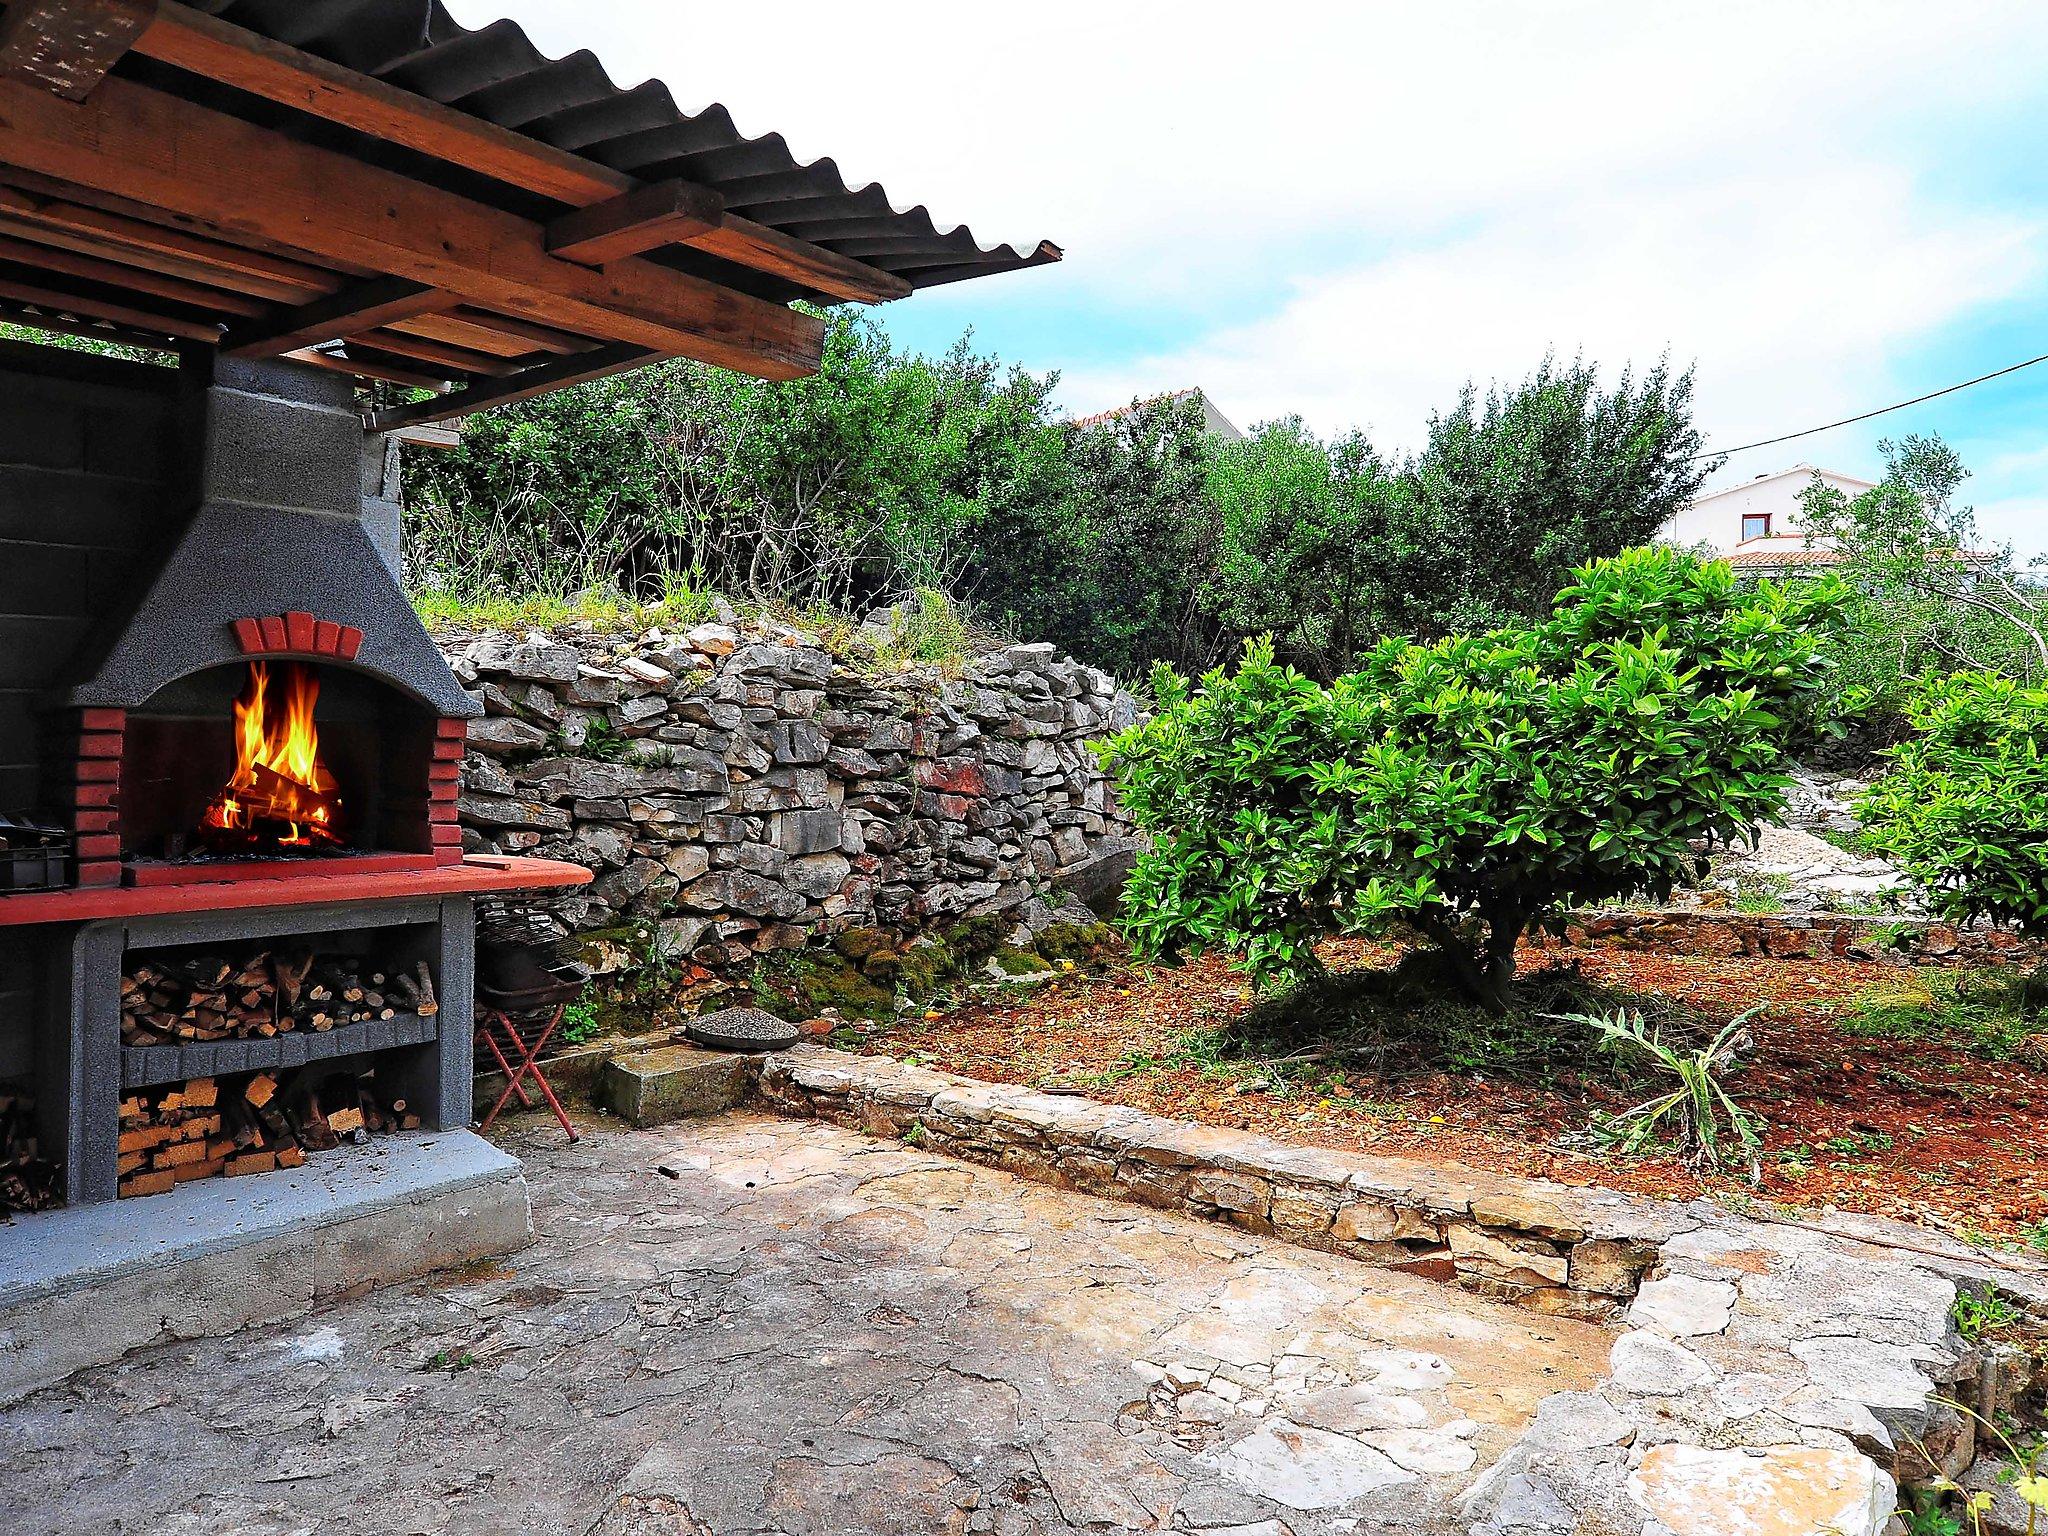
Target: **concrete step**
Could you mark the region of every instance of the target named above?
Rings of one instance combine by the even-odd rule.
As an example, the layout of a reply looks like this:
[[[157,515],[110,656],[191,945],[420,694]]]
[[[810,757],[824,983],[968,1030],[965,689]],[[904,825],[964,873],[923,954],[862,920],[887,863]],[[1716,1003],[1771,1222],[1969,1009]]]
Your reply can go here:
[[[608,1112],[636,1127],[719,1114],[739,1106],[749,1095],[758,1074],[758,1058],[739,1053],[716,1052],[683,1043],[611,1058],[600,1071],[596,1086],[596,1099]]]
[[[389,1283],[518,1251],[534,1240],[528,1193],[519,1162],[468,1131],[391,1136],[310,1159],[303,1167],[230,1180],[200,1179],[159,1195],[18,1216],[0,1227],[0,1404],[157,1341],[220,1336],[246,1326],[292,1318],[360,1285]]]

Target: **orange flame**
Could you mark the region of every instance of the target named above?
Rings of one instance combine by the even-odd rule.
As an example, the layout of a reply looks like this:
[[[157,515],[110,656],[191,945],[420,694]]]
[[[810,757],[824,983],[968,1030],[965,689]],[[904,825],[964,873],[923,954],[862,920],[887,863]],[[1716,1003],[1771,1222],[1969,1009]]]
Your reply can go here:
[[[279,697],[273,710],[270,667],[262,661],[251,661],[247,685],[234,704],[236,763],[229,780],[202,816],[201,829],[259,839],[267,822],[277,829],[270,840],[281,846],[306,848],[342,842],[336,824],[341,806],[332,774],[320,763],[315,712],[320,683],[312,668],[296,662],[281,663]]]

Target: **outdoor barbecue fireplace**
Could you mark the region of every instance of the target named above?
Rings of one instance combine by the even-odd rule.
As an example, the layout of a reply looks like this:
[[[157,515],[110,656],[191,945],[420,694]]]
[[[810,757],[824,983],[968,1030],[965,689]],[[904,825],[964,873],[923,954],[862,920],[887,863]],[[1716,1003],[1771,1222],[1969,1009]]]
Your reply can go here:
[[[33,1059],[40,1140],[71,1205],[160,1193],[195,1179],[283,1169],[369,1132],[456,1130],[470,1121],[473,894],[584,877],[581,871],[464,863],[455,811],[470,701],[421,626],[366,518],[390,491],[377,443],[367,448],[349,383],[291,364],[188,360],[175,409],[186,454],[177,506],[136,590],[110,594],[44,700],[42,790],[68,820],[78,849],[74,889],[0,903],[0,922],[39,922],[42,1013]]]
[[[200,504],[153,578],[100,635],[50,734],[78,840],[79,885],[145,885],[278,877],[347,860],[358,870],[423,869],[461,861],[455,802],[466,719],[476,712],[427,636],[362,521],[363,438],[346,384],[284,365],[217,363],[214,382],[190,403]]]

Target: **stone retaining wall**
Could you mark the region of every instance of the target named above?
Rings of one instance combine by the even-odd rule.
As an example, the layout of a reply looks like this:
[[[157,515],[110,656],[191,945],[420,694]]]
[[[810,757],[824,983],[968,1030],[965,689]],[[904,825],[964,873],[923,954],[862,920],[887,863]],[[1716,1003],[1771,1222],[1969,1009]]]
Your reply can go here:
[[[460,802],[466,849],[569,859],[597,872],[594,885],[549,899],[539,909],[540,937],[614,935],[617,961],[643,942],[635,930],[657,927],[664,954],[713,970],[742,966],[761,951],[797,947],[814,933],[869,926],[907,932],[984,914],[1008,914],[1035,928],[1049,922],[1064,895],[1116,889],[1133,843],[1089,745],[1136,719],[1136,706],[1104,673],[1057,656],[1049,645],[1015,645],[973,659],[956,679],[927,666],[848,665],[808,634],[785,626],[734,621],[621,637],[588,630],[474,637],[443,644],[453,668],[488,713],[471,727]]]
[[[1821,913],[1759,914],[1693,909],[1621,910],[1575,913],[1568,917],[1566,942],[1574,946],[1599,945],[1685,955],[1789,959],[1834,958],[1906,966],[1980,967],[2039,962],[2041,947],[2008,930],[1976,927],[1966,928],[1929,920],[1903,920]],[[1537,947],[1555,946],[1558,940],[1535,936]]]
[[[1661,1242],[1689,1224],[1674,1208],[1616,1193],[1499,1176],[1478,1184],[1463,1173],[1416,1161],[1286,1146],[1249,1133],[1199,1126],[1085,1099],[977,1082],[883,1058],[857,1057],[815,1046],[765,1058],[758,1091],[768,1106],[920,1145],[1040,1180],[1183,1212],[1431,1278],[1540,1310],[1598,1320],[1612,1317],[1633,1297]]]

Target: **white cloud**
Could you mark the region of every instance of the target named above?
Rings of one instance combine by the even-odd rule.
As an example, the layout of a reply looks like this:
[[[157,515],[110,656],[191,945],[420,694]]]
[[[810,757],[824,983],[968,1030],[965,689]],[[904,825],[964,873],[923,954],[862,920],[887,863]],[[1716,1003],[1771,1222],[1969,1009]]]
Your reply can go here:
[[[1711,188],[1645,185],[1631,193],[1552,201],[1448,241],[1411,243],[1390,256],[1299,282],[1278,313],[1204,337],[1170,354],[1067,375],[1064,393],[1078,407],[1093,407],[1180,382],[1199,382],[1225,411],[1247,422],[1296,410],[1324,431],[1358,423],[1389,444],[1414,444],[1429,408],[1447,403],[1466,378],[1519,377],[1547,350],[1610,361],[1699,360],[1699,413],[1720,442],[1744,441],[1883,403],[1892,351],[1985,303],[2022,291],[2042,278],[2039,225],[1990,212],[1924,220],[1909,185],[1892,173],[1850,168],[1817,186],[1786,178]]]

